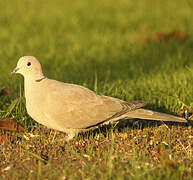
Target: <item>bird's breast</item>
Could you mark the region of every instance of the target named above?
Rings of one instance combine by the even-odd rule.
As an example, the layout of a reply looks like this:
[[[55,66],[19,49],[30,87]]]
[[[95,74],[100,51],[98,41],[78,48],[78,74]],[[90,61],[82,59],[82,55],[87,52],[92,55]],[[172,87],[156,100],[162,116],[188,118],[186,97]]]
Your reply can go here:
[[[26,104],[26,108],[29,115],[36,121],[42,124],[47,126],[47,124],[44,110],[45,102],[44,104],[45,100],[45,96],[41,92],[36,89],[34,89],[30,88],[32,89],[27,89],[25,92]]]

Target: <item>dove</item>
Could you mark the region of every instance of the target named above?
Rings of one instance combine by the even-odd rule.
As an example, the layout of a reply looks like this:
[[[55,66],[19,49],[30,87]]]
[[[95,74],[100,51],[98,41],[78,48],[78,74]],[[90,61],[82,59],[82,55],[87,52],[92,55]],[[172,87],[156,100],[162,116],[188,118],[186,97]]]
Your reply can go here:
[[[164,121],[182,122],[187,123],[186,119],[179,117],[142,108],[147,104],[143,101],[137,101],[127,102],[120,99],[102,95],[99,95],[85,87],[78,85],[66,83],[50,79],[44,76],[40,62],[34,56],[24,56],[19,59],[16,67],[11,74],[20,74],[24,76],[24,91],[26,102],[26,108],[29,115],[37,122],[49,128],[64,132],[67,134],[67,140],[70,140],[79,133],[94,129],[108,124],[112,124],[125,119],[140,119]]]

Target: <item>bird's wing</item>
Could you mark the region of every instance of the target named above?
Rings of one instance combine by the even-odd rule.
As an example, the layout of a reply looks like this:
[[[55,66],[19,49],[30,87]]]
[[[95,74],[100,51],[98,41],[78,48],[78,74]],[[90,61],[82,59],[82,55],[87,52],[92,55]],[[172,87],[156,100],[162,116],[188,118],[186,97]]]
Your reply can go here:
[[[146,104],[145,102],[139,101],[129,103],[115,98],[105,96],[101,96],[96,94],[92,91],[88,89],[78,85],[68,84],[52,80],[48,80],[47,89],[47,95],[45,99],[44,108],[44,112],[46,112],[46,116],[55,121],[58,125],[64,127],[62,128],[67,128],[82,129],[94,126],[109,120],[113,118],[118,117],[129,111],[140,108]]]

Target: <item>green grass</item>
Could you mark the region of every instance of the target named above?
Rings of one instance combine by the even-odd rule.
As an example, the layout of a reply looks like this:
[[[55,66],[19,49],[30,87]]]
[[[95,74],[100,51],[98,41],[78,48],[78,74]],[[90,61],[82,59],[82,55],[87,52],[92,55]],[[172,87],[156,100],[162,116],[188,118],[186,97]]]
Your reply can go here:
[[[144,100],[148,102],[147,108],[172,114],[178,114],[180,109],[186,107],[193,108],[193,87],[192,83],[193,75],[193,34],[192,30],[193,24],[193,4],[191,0],[173,0],[169,1],[153,0],[118,0],[92,1],[86,0],[80,1],[76,0],[72,1],[17,0],[13,1],[0,1],[0,88],[7,88],[16,94],[20,94],[20,98],[0,96],[0,118],[11,117],[24,126],[26,130],[31,131],[38,136],[26,140],[21,133],[0,132],[0,135],[6,134],[12,143],[8,144],[1,142],[0,147],[0,179],[189,179],[193,178],[192,154],[193,144],[192,138],[193,130],[192,126],[183,126],[179,124],[166,124],[143,121],[139,123],[132,121],[116,126],[112,132],[112,128],[105,129],[80,135],[71,142],[65,143],[61,140],[65,135],[57,132],[55,137],[53,132],[38,125],[27,115],[25,108],[25,102],[23,98],[23,79],[19,76],[12,77],[10,73],[14,68],[19,58],[24,55],[34,55],[41,61],[44,73],[47,77],[70,83],[80,84],[93,90],[100,94],[116,97],[125,100]],[[186,41],[180,41],[174,38],[168,41],[152,42],[144,41],[144,38],[160,32],[167,33],[177,29],[189,35]],[[172,165],[168,160],[168,155],[172,156]]]

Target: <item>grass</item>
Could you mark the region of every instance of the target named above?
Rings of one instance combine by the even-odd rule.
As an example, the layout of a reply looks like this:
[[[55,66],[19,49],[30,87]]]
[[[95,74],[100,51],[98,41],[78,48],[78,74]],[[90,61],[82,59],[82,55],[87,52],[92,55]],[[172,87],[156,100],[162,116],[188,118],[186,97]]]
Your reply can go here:
[[[117,2],[113,0],[99,1],[94,0],[74,1],[17,0],[13,1],[0,1],[0,41],[1,45],[0,52],[0,88],[6,87],[16,94],[20,94],[19,98],[0,96],[0,118],[11,117],[25,127],[26,131],[32,131],[35,137],[24,137],[22,133],[0,131],[0,135],[6,134],[11,143],[0,142],[0,179],[189,179],[193,178],[193,162],[192,157],[193,141],[192,137],[193,131],[192,126],[170,123],[166,124],[152,121],[127,121],[119,124],[115,127],[105,127],[97,131],[82,134],[69,143],[63,143],[64,134],[46,129],[35,122],[27,115],[23,95],[23,79],[19,76],[10,77],[10,73],[16,65],[18,58],[24,55],[34,55],[42,62],[44,74],[48,77],[70,83],[80,84],[93,90],[100,94],[116,97],[125,100],[144,100],[148,102],[147,108],[158,111],[177,115],[183,107],[193,108],[193,87],[192,83],[193,75],[193,39],[192,33],[193,3],[189,0],[154,1],[150,0],[141,1],[121,0]],[[167,33],[177,29],[189,35],[186,41],[180,41],[174,38],[167,41],[144,41],[144,38],[160,32]]]

